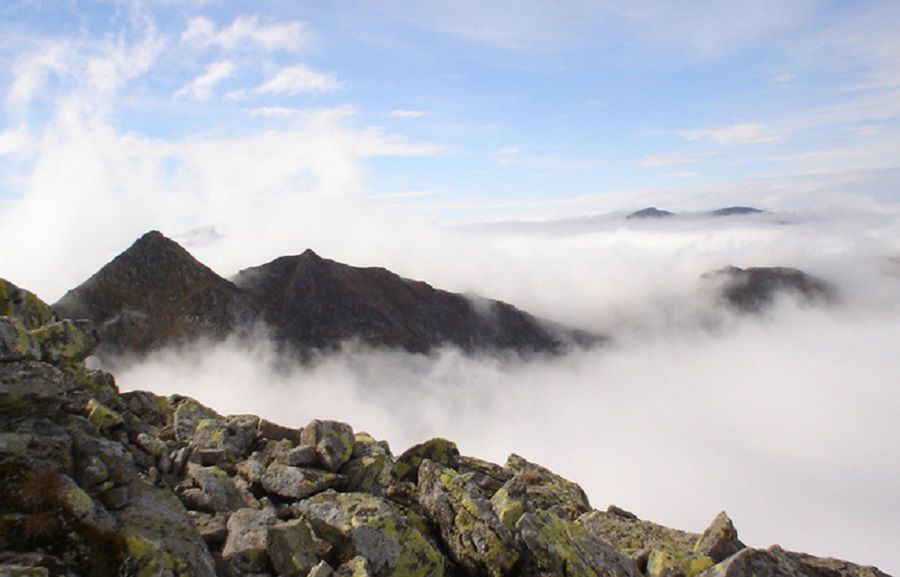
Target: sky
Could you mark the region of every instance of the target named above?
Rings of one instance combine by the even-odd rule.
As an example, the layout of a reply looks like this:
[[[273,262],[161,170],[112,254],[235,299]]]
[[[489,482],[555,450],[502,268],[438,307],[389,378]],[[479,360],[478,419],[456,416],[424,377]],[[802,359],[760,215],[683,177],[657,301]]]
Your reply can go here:
[[[900,129],[900,4],[893,1],[625,1],[293,2],[8,0],[0,4],[0,241],[0,275],[53,303],[151,228],[173,237],[222,276],[306,249],[354,265],[381,266],[445,289],[499,298],[547,319],[614,336],[615,347],[547,361],[469,357],[449,348],[427,358],[349,346],[311,366],[284,366],[265,338],[171,351],[116,370],[121,388],[194,395],[223,412],[250,412],[300,426],[313,417],[341,419],[390,441],[396,452],[435,434],[455,439],[465,453],[500,461],[514,451],[582,483],[597,508],[613,503],[650,519],[697,532],[726,508],[749,545],[785,547],[869,563],[900,575],[900,449],[900,363],[895,343],[900,342]],[[761,318],[734,317],[716,308],[698,280],[703,273],[726,266],[797,266],[838,286],[841,303],[822,310],[786,300]],[[627,222],[621,216],[651,205],[682,214],[665,222]],[[703,211],[732,205],[756,206],[769,212],[757,217],[705,218]]]

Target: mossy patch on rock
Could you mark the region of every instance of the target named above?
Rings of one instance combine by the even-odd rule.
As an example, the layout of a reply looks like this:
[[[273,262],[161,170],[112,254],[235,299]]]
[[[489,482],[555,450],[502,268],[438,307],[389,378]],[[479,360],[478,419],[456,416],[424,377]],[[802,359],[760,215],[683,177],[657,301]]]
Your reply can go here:
[[[107,407],[97,400],[93,398],[89,400],[85,409],[89,421],[100,430],[106,430],[120,425],[124,422],[122,416],[118,413]]]
[[[531,575],[564,575],[568,577],[639,577],[639,572],[633,561],[618,553],[607,543],[592,535],[580,525],[557,515],[550,511],[540,510],[533,513],[526,513],[518,521],[516,527],[520,541],[524,544],[527,554],[525,560],[526,566],[525,573]]]
[[[511,454],[507,460],[505,468],[523,476],[526,482],[526,490],[528,505],[535,510],[546,510],[557,508],[563,511],[568,518],[573,520],[582,514],[591,510],[591,506],[585,493],[579,485],[566,479],[544,467],[528,461],[516,454]]]
[[[309,520],[318,535],[332,544],[340,562],[345,562],[359,555],[367,559],[373,574],[379,577],[442,577],[444,573],[444,560],[440,552],[385,501],[378,497],[362,493],[337,493],[329,491],[314,496],[295,505],[295,510]]]
[[[0,362],[8,362],[24,360],[37,360],[40,356],[40,350],[36,341],[21,321],[14,317],[0,316]]]
[[[441,538],[454,560],[471,573],[501,577],[510,572],[517,562],[519,557],[513,533],[497,516],[491,504],[476,486],[466,482],[458,472],[426,459],[420,465],[418,475],[418,494],[419,502],[434,522],[438,525]]]
[[[22,322],[26,329],[31,330],[54,321],[55,316],[50,307],[30,291],[23,289],[4,279],[0,278],[0,316],[6,316],[13,317]]]
[[[459,451],[455,443],[443,438],[433,438],[408,449],[396,459],[396,471],[399,481],[408,481],[416,483],[419,467],[423,460],[427,459],[449,468],[454,469],[458,468],[460,455]]]

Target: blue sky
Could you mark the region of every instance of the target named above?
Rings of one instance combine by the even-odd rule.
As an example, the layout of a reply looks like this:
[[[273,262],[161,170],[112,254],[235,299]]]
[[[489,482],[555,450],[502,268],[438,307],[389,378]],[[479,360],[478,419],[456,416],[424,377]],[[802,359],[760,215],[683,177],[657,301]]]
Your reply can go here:
[[[0,127],[0,179],[6,199],[25,195],[21,176],[33,170],[49,132],[63,130],[65,115],[156,146],[205,139],[235,139],[281,130],[305,115],[327,113],[341,129],[369,139],[355,154],[362,171],[354,192],[386,202],[416,207],[447,221],[513,218],[545,218],[612,207],[640,207],[633,192],[731,186],[753,180],[895,168],[900,144],[900,42],[895,38],[900,6],[890,1],[625,2],[616,0],[581,2],[354,2],[85,2],[11,1],[0,8],[3,108]],[[184,160],[161,151],[170,169]],[[571,202],[606,197],[615,203]]]

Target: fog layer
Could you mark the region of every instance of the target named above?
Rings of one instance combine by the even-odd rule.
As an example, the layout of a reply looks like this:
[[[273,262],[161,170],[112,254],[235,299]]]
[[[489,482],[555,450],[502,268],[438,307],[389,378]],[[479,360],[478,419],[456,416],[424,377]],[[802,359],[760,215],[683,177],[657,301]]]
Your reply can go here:
[[[155,354],[145,362],[116,367],[120,387],[191,395],[225,413],[251,413],[299,427],[313,418],[338,419],[389,441],[396,452],[435,435],[455,440],[463,453],[502,462],[511,451],[545,465],[582,484],[596,508],[613,503],[653,521],[700,532],[720,509],[728,510],[746,543],[757,547],[778,543],[784,547],[878,565],[889,573],[900,569],[900,497],[895,489],[900,483],[900,361],[896,343],[900,342],[900,290],[889,232],[895,226],[889,217],[873,227],[838,220],[793,226],[736,224],[731,227],[617,227],[576,235],[499,235],[480,238],[498,260],[479,293],[508,298],[545,315],[613,336],[613,346],[551,359],[470,357],[449,348],[429,357],[368,349],[352,344],[305,367],[277,358],[266,336]],[[812,308],[785,297],[761,317],[738,317],[722,311],[698,281],[700,272],[729,263],[740,265],[795,265],[820,275],[838,286],[840,303],[830,307]],[[447,279],[468,269],[439,252]]]

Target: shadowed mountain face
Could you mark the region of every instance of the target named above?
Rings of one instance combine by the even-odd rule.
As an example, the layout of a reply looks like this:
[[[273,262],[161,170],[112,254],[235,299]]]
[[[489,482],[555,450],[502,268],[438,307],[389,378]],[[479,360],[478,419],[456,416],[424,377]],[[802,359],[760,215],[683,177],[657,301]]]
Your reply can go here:
[[[246,269],[229,282],[194,259],[186,250],[157,232],[148,233],[78,288],[68,292],[54,307],[62,316],[92,319],[99,328],[104,352],[142,352],[198,337],[223,338],[248,322],[262,320],[269,326],[275,339],[290,351],[304,353],[312,349],[328,349],[354,337],[367,344],[423,353],[446,343],[467,350],[511,350],[521,352],[562,352],[570,342],[588,344],[600,340],[588,334],[548,325],[508,304],[484,299],[478,300],[434,288],[423,282],[408,280],[382,268],[358,268],[324,259],[309,250],[298,256],[281,257],[265,265]]]
[[[704,279],[720,283],[719,289],[721,298],[729,305],[738,311],[753,313],[761,311],[774,302],[777,294],[782,293],[791,294],[806,302],[831,302],[835,297],[835,289],[828,283],[797,269],[784,267],[764,267],[743,269],[735,267],[729,267],[704,275]]]
[[[756,214],[765,212],[757,208],[742,206],[733,206],[715,210],[712,214],[715,216],[732,216],[739,215]]]
[[[253,308],[243,300],[238,288],[195,259],[179,245],[155,230],[142,236],[129,248],[78,287],[66,293],[52,308],[64,318],[90,318],[99,329],[105,352],[145,352],[165,345],[201,337],[221,338],[235,330],[241,319],[251,315]]]
[[[637,219],[660,218],[673,216],[673,213],[665,210],[658,209],[654,207],[647,207],[649,208],[642,209],[628,215],[627,219]]]

